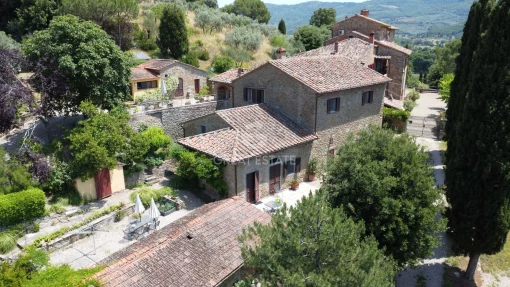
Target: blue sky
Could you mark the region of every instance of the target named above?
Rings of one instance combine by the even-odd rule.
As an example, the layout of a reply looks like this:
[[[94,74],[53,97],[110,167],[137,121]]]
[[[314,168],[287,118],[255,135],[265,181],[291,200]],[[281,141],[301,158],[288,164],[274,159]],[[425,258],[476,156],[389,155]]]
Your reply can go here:
[[[299,3],[311,1],[312,0],[263,0],[264,3],[281,4],[297,4]],[[366,0],[326,0],[324,1],[320,1],[323,2],[363,2]],[[223,7],[223,6],[234,2],[234,0],[218,0],[218,3],[219,7]]]

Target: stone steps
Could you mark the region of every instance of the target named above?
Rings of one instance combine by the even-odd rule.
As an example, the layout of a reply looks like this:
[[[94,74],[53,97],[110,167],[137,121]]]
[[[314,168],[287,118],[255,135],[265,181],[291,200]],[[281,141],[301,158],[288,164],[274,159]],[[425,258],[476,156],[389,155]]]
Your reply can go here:
[[[150,185],[160,182],[160,178],[159,178],[155,176],[148,176],[150,177],[146,177],[144,182],[146,182],[144,183]]]

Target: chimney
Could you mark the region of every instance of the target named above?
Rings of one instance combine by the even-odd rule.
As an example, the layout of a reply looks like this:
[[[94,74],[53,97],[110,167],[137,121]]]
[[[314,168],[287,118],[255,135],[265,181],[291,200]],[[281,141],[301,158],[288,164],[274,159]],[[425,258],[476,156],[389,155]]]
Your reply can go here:
[[[286,52],[285,48],[281,47],[276,50],[276,59],[282,59],[286,58]]]
[[[370,31],[369,42],[372,44],[374,44],[375,33],[373,30],[371,33]]]
[[[345,19],[348,19],[348,16],[345,16]]]
[[[238,68],[238,77],[242,76],[244,72],[243,68],[239,67],[241,68]]]
[[[360,14],[363,16],[368,17],[369,17],[369,11],[368,9],[365,9],[361,10]]]
[[[337,54],[338,52],[338,42],[335,42],[334,45],[334,54]]]

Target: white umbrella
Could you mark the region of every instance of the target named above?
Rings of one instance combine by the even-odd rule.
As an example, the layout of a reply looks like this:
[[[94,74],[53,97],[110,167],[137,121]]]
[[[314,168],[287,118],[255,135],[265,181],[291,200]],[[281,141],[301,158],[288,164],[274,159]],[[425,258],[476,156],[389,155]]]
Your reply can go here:
[[[151,198],[151,201],[149,211],[149,215],[150,219],[155,221],[156,220],[158,219],[160,215],[160,211],[158,209],[155,203],[153,198]]]
[[[166,88],[165,80],[162,78],[161,81],[161,93],[164,95],[167,93]]]
[[[140,214],[140,221],[141,219],[141,212],[142,214],[145,210],[145,208],[142,203],[140,198],[139,194],[137,194],[136,199],[135,205],[134,212]]]

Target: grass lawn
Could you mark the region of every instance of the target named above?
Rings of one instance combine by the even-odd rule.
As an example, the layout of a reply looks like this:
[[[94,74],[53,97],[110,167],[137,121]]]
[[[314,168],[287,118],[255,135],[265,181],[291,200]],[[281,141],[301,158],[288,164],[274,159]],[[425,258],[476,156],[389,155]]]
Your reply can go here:
[[[492,255],[481,255],[480,260],[482,269],[484,272],[488,272],[496,276],[498,275],[502,275],[510,277],[510,233],[507,237],[507,240],[503,250],[496,254]]]

